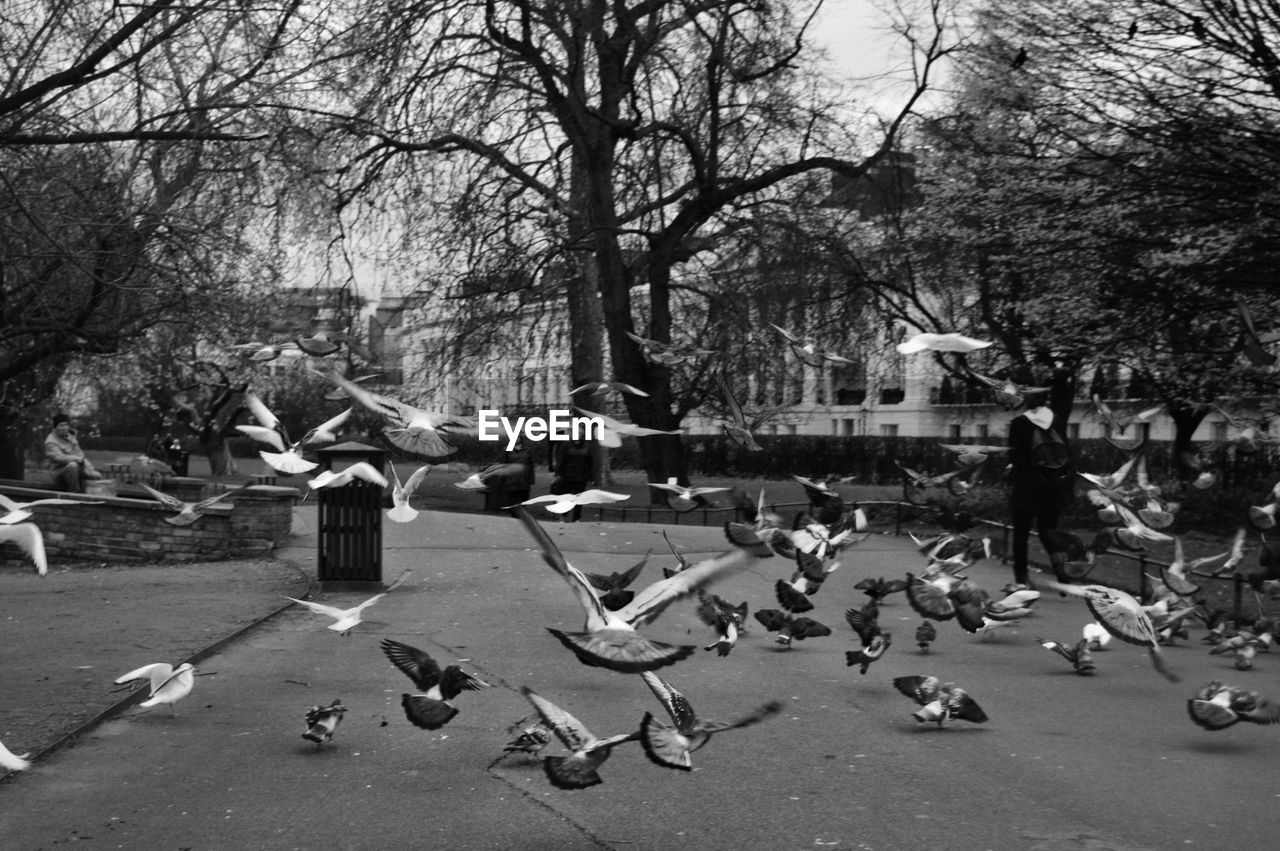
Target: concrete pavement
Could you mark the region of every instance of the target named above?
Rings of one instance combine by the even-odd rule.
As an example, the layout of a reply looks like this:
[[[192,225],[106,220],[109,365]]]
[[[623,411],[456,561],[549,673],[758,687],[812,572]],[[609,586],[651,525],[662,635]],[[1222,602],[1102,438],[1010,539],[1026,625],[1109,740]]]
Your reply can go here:
[[[634,729],[644,711],[662,712],[640,678],[582,666],[545,629],[580,629],[581,615],[564,582],[542,563],[519,524],[506,517],[425,512],[410,525],[384,523],[384,580],[411,569],[409,580],[368,609],[365,622],[344,639],[324,628],[326,620],[294,605],[197,662],[202,675],[174,718],[163,708],[109,719],[0,785],[0,833],[6,848],[51,848],[73,841],[106,848],[711,848],[966,848],[1117,849],[1265,845],[1276,838],[1267,814],[1280,792],[1280,739],[1275,729],[1243,725],[1211,734],[1189,723],[1184,701],[1212,676],[1278,695],[1275,658],[1259,657],[1255,671],[1241,674],[1198,642],[1168,649],[1169,664],[1184,680],[1170,685],[1152,671],[1143,650],[1118,643],[1098,655],[1098,676],[1084,679],[1033,641],[1038,634],[1066,642],[1089,617],[1082,602],[1045,595],[1034,618],[982,641],[945,622],[930,654],[919,654],[910,638],[920,620],[899,594],[884,606],[880,621],[894,633],[894,647],[864,677],[843,663],[854,642],[841,613],[866,599],[851,586],[862,576],[899,576],[922,565],[907,540],[877,535],[858,545],[814,599],[815,612],[835,633],[782,650],[756,623],[728,658],[704,652],[660,672],[705,717],[731,720],[770,698],[786,702],[783,714],[752,728],[723,732],[693,756],[693,773],[670,771],[649,763],[637,744],[621,745],[601,770],[605,784],[579,792],[554,789],[535,760],[501,755],[509,725],[532,712],[518,688],[527,684],[603,736]],[[411,727],[398,704],[412,686],[377,649],[383,636],[420,646],[443,664],[458,662],[495,686],[457,698],[458,717],[435,733]],[[568,558],[583,570],[617,570],[654,551],[641,582],[655,581],[670,558],[658,525],[546,523]],[[147,662],[182,658],[182,650],[135,633],[149,619],[159,578],[131,592],[111,634],[94,638],[94,669],[78,674],[102,688],[118,673]],[[920,726],[910,718],[913,705],[889,685],[893,676],[933,673],[966,686],[992,718],[987,725]],[[271,563],[280,587],[231,593],[245,623],[315,574],[314,512],[301,509],[293,542]],[[772,584],[791,566],[769,558],[717,584],[717,594],[772,608]],[[319,748],[300,738],[305,708],[337,698],[350,708],[332,743]],[[705,643],[711,636],[687,605],[678,604],[644,632],[677,643]],[[681,526],[666,531],[692,558],[724,549],[721,530]],[[74,570],[44,577],[31,593],[68,594],[92,577]],[[978,565],[969,576],[993,591],[1009,580],[1006,566]],[[165,606],[196,623],[209,599],[171,599]],[[79,650],[42,657],[43,667],[60,672],[84,664]],[[322,591],[316,599],[346,607],[368,594],[346,589]],[[2,740],[18,751],[25,747],[2,726]]]

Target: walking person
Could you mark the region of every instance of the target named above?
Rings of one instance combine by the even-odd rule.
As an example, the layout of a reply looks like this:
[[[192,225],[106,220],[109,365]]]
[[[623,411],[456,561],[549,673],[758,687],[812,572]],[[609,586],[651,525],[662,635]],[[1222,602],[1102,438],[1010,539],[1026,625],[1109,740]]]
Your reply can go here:
[[[1026,397],[1027,409],[1010,422],[1008,439],[1011,483],[1010,504],[1013,531],[1012,550],[1014,581],[1016,585],[1031,587],[1028,564],[1029,539],[1033,524],[1042,538],[1046,530],[1057,530],[1060,515],[1069,503],[1073,490],[1073,466],[1069,447],[1062,431],[1063,426],[1048,405],[1048,393]]]
[[[64,414],[57,414],[53,421],[53,430],[44,440],[44,452],[46,460],[53,474],[55,489],[62,491],[77,493],[85,493],[85,480],[101,479],[101,475],[95,469],[79,445],[76,433],[68,416]]]

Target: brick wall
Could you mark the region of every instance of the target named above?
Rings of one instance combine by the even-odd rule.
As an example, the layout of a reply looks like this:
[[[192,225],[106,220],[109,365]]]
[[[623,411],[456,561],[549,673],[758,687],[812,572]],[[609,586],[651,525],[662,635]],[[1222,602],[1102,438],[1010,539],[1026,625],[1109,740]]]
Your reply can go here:
[[[268,553],[291,533],[292,508],[299,492],[294,488],[256,485],[213,506],[196,522],[186,527],[173,525],[164,520],[175,513],[153,500],[113,496],[96,496],[60,493],[0,482],[0,492],[20,503],[46,498],[63,498],[85,503],[80,505],[33,505],[31,521],[41,529],[49,559],[83,559],[107,561],[173,561],[216,560]],[[0,557],[9,558],[22,557],[12,544],[4,544]]]

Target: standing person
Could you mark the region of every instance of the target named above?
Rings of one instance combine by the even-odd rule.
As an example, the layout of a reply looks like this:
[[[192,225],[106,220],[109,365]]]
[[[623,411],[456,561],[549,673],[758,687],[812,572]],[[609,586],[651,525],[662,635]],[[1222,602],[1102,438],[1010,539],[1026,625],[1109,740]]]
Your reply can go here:
[[[505,482],[505,501],[503,505],[514,505],[529,500],[531,490],[535,482],[535,469],[532,454],[523,441],[518,441],[510,451],[505,452],[503,462],[507,469],[503,475]]]
[[[79,445],[75,431],[68,416],[64,414],[57,414],[53,421],[53,430],[44,440],[44,453],[49,466],[53,473],[56,490],[78,493],[85,492],[84,480],[100,479],[101,475],[94,468]]]
[[[1067,505],[1071,495],[1073,470],[1070,451],[1059,425],[1055,427],[1055,413],[1048,405],[1048,394],[1037,394],[1026,398],[1027,410],[1010,421],[1008,440],[1011,484],[1010,503],[1013,531],[1012,548],[1014,583],[1031,588],[1028,567],[1029,539],[1033,523],[1041,537],[1048,530],[1057,529],[1060,514]]]
[[[570,440],[556,443],[551,455],[549,469],[554,475],[549,492],[555,494],[576,494],[584,492],[592,480],[595,468],[593,446],[582,433],[574,433]],[[575,506],[570,515],[570,521],[579,521],[581,514],[581,506]]]

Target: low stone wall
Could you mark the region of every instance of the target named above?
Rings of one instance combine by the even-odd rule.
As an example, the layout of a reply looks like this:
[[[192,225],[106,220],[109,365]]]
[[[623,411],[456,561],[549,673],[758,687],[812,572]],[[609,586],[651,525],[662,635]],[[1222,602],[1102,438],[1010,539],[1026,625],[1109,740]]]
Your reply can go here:
[[[39,505],[31,507],[32,521],[41,529],[49,559],[87,559],[107,561],[177,561],[212,560],[266,554],[291,533],[292,509],[298,495],[296,488],[256,485],[210,507],[204,515],[190,526],[176,526],[165,521],[175,513],[150,498],[71,494],[29,487],[27,483],[0,481],[0,492],[19,503],[48,498],[73,499],[82,505]],[[180,498],[194,502],[189,480],[183,480]],[[0,557],[21,557],[12,544],[4,544]]]

